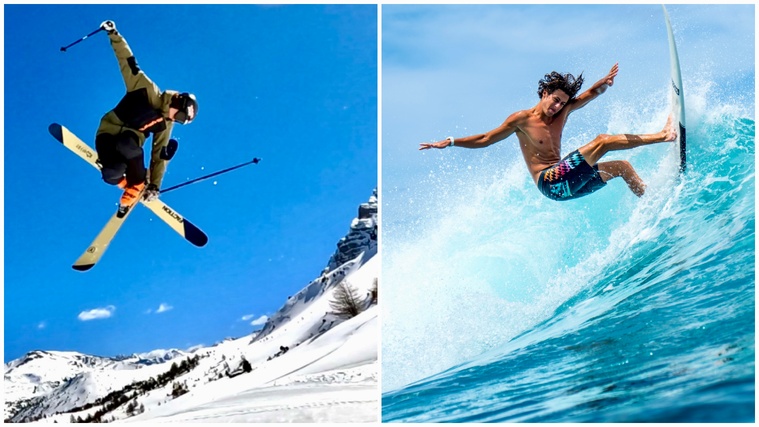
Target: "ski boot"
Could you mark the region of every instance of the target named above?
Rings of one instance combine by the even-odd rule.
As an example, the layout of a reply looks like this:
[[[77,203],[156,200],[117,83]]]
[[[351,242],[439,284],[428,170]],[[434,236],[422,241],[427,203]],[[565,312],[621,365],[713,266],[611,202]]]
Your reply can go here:
[[[121,197],[119,207],[117,213],[117,217],[122,218],[126,215],[131,208],[140,200],[145,189],[145,182],[126,187],[124,192]]]

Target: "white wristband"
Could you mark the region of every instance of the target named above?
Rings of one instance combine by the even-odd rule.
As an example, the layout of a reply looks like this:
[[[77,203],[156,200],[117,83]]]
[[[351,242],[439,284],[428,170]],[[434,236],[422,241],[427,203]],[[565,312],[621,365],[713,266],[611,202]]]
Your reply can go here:
[[[451,136],[450,136],[446,138],[448,139],[446,140],[450,141],[450,145],[448,146],[452,146],[456,145],[454,143],[454,138]]]

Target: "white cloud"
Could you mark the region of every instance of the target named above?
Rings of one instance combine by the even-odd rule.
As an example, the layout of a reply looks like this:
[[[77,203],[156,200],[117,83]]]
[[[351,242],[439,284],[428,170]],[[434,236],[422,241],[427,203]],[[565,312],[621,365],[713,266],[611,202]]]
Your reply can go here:
[[[255,314],[250,314],[242,316],[241,321],[246,321],[244,322],[251,321],[250,323],[250,324],[254,326],[259,326],[264,324],[269,320],[268,316],[264,315],[259,316],[261,317],[255,318]],[[255,319],[256,320],[252,320],[250,319]]]
[[[251,325],[255,326],[259,326],[265,324],[268,320],[268,316],[264,315],[263,315],[256,319],[251,322]]]
[[[156,313],[157,314],[165,312],[173,309],[174,307],[170,305],[165,303],[161,303],[158,308],[154,311],[155,310],[151,309],[146,310],[146,314]]]
[[[43,322],[38,323],[37,328],[38,329],[43,329],[47,326],[46,322],[43,321]]]
[[[157,313],[162,313],[173,309],[173,306],[171,306],[165,303],[161,303],[159,306],[159,307],[156,312]]]
[[[78,315],[78,319],[82,321],[86,321],[100,319],[108,318],[112,316],[116,308],[115,306],[110,305],[102,308],[97,308],[82,312]]]

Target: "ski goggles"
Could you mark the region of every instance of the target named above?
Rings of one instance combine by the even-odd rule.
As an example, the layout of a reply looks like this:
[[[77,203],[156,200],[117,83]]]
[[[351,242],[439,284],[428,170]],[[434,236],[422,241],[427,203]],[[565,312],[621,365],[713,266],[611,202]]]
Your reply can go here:
[[[178,110],[174,116],[173,120],[181,124],[186,124],[190,122],[194,119],[195,113],[193,104],[189,102],[189,97],[183,94],[173,100],[171,106]]]
[[[178,110],[176,114],[174,116],[173,120],[181,124],[186,124],[192,120],[188,115],[186,111],[182,110]]]

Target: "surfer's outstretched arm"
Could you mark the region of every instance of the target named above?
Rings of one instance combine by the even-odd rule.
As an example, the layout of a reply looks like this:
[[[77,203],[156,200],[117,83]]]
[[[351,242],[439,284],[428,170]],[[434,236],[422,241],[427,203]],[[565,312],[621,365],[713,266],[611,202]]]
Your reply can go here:
[[[618,73],[618,63],[613,66],[608,74],[593,85],[587,90],[572,100],[566,105],[569,109],[568,113],[583,107],[589,102],[605,92],[607,88],[614,84],[614,79]]]
[[[526,111],[521,111],[511,115],[498,127],[485,133],[458,138],[450,137],[446,139],[432,143],[421,143],[419,150],[434,148],[442,149],[453,145],[466,148],[483,148],[507,138],[519,129],[519,125],[526,116]]]

